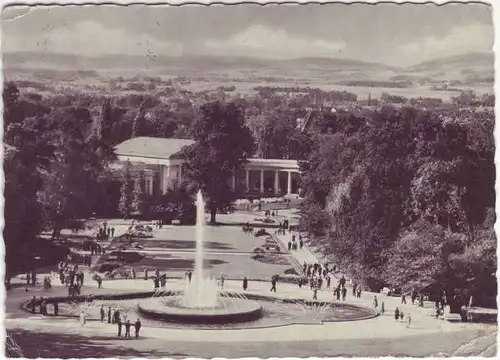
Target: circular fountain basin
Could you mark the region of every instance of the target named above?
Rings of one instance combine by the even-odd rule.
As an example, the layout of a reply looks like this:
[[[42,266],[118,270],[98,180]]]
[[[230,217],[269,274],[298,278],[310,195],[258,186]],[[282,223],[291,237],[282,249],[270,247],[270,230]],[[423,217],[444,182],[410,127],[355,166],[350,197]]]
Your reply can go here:
[[[257,301],[235,298],[228,300],[220,299],[218,305],[212,308],[189,308],[179,306],[175,298],[170,299],[166,298],[153,298],[147,300],[141,301],[138,306],[138,311],[144,316],[152,319],[175,323],[192,324],[218,324],[237,323],[253,321],[260,319],[263,315],[263,311],[261,306]]]

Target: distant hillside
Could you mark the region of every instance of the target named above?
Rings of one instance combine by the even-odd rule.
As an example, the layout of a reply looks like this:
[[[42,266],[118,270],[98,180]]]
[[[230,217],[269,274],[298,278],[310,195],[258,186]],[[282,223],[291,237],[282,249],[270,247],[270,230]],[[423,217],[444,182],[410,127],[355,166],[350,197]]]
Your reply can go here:
[[[421,63],[407,69],[412,72],[441,71],[453,68],[462,70],[469,68],[473,69],[476,68],[487,68],[493,70],[494,68],[494,53],[469,53],[465,54],[439,58]]]
[[[333,58],[321,57],[304,57],[288,60],[281,61],[284,63],[289,64],[315,66],[329,68],[334,68],[342,70],[361,70],[365,71],[374,70],[399,70],[399,68],[391,67],[383,64],[371,62],[367,62],[358,60],[350,59]]]
[[[326,58],[301,58],[286,60],[279,60],[245,57],[187,56],[175,57],[148,55],[107,55],[96,57],[79,56],[71,54],[62,54],[42,52],[14,52],[12,53],[4,53],[3,58],[5,67],[52,67],[83,70],[116,69],[125,69],[147,67],[153,68],[172,67],[192,67],[198,70],[207,69],[234,68],[251,68],[275,66],[300,67],[304,66],[344,70],[362,70],[366,71],[375,70],[393,70],[391,67],[381,64],[348,59]]]

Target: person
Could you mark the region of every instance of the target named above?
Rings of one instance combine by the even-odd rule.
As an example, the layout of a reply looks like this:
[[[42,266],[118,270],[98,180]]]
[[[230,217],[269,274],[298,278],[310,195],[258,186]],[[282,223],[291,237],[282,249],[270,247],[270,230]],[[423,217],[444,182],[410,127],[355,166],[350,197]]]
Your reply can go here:
[[[335,290],[336,298],[337,301],[341,300],[340,299],[341,291],[340,286],[337,286]]]
[[[300,249],[302,249],[304,245],[304,243],[302,239],[299,240]]]
[[[404,315],[403,311],[400,311],[400,317],[401,321],[404,321]]]
[[[401,302],[402,304],[406,304],[406,298],[405,294],[402,294],[401,298]]]
[[[164,274],[160,277],[161,287],[164,288],[166,287],[166,280],[167,282],[166,274]]]
[[[288,251],[291,251],[292,245],[291,241],[288,241],[287,246],[288,244]]]
[[[82,310],[80,314],[80,323],[82,327],[85,325],[86,321],[85,316],[85,312]]]
[[[381,303],[381,314],[384,314],[385,312],[385,304],[383,300]]]
[[[105,311],[103,306],[101,306],[100,311],[100,317],[101,323],[104,322],[105,315]]]
[[[114,237],[115,229],[113,226],[111,229],[111,237]]]
[[[54,302],[53,305],[54,311],[54,315],[57,316],[58,316],[59,312],[59,309],[58,302]]]
[[[32,313],[35,314],[36,312],[36,296],[33,296],[33,297],[29,305],[30,308]]]
[[[112,310],[110,306],[108,308],[108,324],[111,324],[111,318]]]
[[[360,286],[358,286],[357,293],[357,297],[360,298],[361,298],[361,294],[362,290]]]
[[[407,328],[409,328],[411,324],[412,318],[411,319],[411,314],[408,314],[407,321]]]
[[[156,276],[153,281],[154,283],[154,288],[155,290],[159,288],[160,284],[159,286],[159,280]]]
[[[118,317],[117,321],[116,321],[118,329],[118,337],[121,337],[122,327],[122,323],[120,318]]]
[[[377,308],[378,306],[378,300],[376,295],[375,295],[373,300],[373,304],[374,308]]]
[[[224,288],[224,280],[225,282],[224,274],[221,274],[220,281],[220,287],[222,291]]]
[[[394,314],[396,322],[397,320],[398,322],[400,315],[400,311],[398,307],[396,307]]]
[[[313,290],[313,300],[317,300],[318,299],[317,297],[318,289],[315,287]]]
[[[125,338],[129,338],[131,337],[130,333],[130,329],[131,325],[130,320],[126,320],[125,325]]]
[[[353,291],[352,289],[353,296],[356,296],[357,285],[355,282],[353,285]]]
[[[244,277],[243,282],[243,290],[246,291],[248,287],[248,281],[247,277]]]
[[[271,281],[272,286],[271,287],[270,291],[272,292],[276,292],[277,288],[276,290],[277,281],[276,277],[273,277]]]
[[[148,280],[148,269],[146,268],[144,268],[144,280]]]
[[[137,319],[134,325],[135,329],[135,338],[137,339],[139,336],[140,329],[141,327],[141,323],[139,319]]]
[[[342,289],[342,300],[345,301],[347,292],[347,290],[344,286]]]
[[[192,272],[190,269],[188,272],[188,278],[189,282],[191,282],[192,276]]]

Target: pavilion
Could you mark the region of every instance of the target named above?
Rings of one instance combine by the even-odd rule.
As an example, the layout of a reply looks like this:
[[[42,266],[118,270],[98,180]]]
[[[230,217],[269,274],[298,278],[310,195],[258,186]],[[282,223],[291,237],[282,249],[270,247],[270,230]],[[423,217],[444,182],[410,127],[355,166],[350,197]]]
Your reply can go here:
[[[150,195],[157,194],[163,194],[170,188],[174,187],[182,181],[182,170],[184,161],[176,155],[186,146],[193,144],[194,140],[165,138],[143,137],[137,137],[125,141],[116,146],[115,150],[118,160],[114,167],[118,168],[123,167],[126,163],[130,164],[132,172],[142,170],[145,174],[147,191]],[[298,161],[285,159],[273,159],[249,158],[243,169],[234,173],[228,184],[229,188],[245,193],[250,197],[276,196],[295,195],[299,193],[299,187],[300,177]]]

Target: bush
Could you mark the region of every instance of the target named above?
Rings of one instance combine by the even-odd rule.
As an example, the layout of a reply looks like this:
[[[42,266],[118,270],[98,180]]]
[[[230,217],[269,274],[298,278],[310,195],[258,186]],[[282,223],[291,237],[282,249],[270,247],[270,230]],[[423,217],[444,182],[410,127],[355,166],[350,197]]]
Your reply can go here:
[[[126,263],[134,263],[140,261],[145,255],[141,253],[137,252],[132,252],[126,251],[128,252],[118,251],[113,251],[108,254],[111,256],[115,256],[122,261]]]
[[[288,275],[299,275],[295,269],[293,268],[289,268],[285,270],[284,273]]]
[[[265,257],[263,253],[258,253],[254,255],[253,254],[252,259],[256,260],[260,260],[264,258]]]
[[[124,265],[123,264],[123,263],[116,261],[107,261],[101,264],[97,267],[97,271],[103,273],[110,272],[115,270]]]
[[[253,252],[258,253],[264,253],[265,251],[263,248],[259,247],[258,247],[254,249]]]

